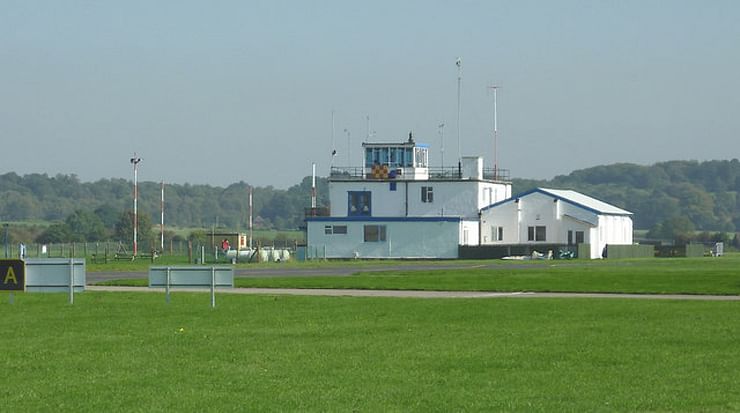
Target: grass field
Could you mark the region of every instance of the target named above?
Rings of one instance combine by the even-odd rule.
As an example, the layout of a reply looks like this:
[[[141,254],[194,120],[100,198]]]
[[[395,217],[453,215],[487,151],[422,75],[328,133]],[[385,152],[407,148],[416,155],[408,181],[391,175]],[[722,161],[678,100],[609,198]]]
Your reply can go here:
[[[8,293],[0,294],[0,317],[2,324],[0,363],[3,378],[0,393],[3,411],[482,411],[501,410],[542,411],[740,411],[740,303],[636,300],[550,299],[422,299],[219,295],[217,309],[210,309],[207,294],[179,293],[166,305],[163,294],[105,293],[79,293],[73,306],[68,305],[65,294],[16,294],[14,304],[8,304]]]
[[[417,271],[399,271],[363,272],[366,268],[382,269],[382,263],[365,263],[374,267],[357,266],[357,273],[351,276],[271,277],[237,277],[235,283],[237,287],[318,288],[392,289],[411,290],[503,291],[578,292],[668,293],[740,295],[740,254],[719,258],[677,258],[589,261],[539,261],[535,262],[479,261],[457,262],[469,267],[461,270],[444,269]],[[147,285],[147,280],[117,280],[107,283],[114,285]],[[437,262],[448,266],[451,262]],[[337,265],[343,263],[331,263],[323,265]],[[344,265],[355,265],[344,261]]]
[[[360,272],[350,277],[335,277],[239,278],[236,284],[241,287],[351,288],[380,289],[495,291],[601,292],[660,293],[740,294],[740,256],[732,259],[713,259],[709,258],[689,259],[655,259],[578,262],[550,262],[533,265],[507,265],[500,262],[485,268],[472,268],[464,270],[399,271],[385,272]]]

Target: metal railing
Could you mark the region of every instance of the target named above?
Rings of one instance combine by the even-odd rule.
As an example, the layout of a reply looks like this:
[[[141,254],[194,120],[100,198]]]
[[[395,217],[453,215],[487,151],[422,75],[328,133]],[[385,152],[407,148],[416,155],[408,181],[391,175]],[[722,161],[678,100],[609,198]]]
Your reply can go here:
[[[319,217],[330,216],[330,209],[327,207],[318,207],[314,208],[305,208],[304,211],[305,217]]]
[[[362,167],[332,167],[330,173],[330,178],[338,180],[379,180]],[[429,179],[457,180],[461,180],[465,179],[461,169],[456,166],[440,167],[428,168],[429,174]],[[483,179],[501,182],[510,182],[510,171],[507,169],[495,168],[483,168]],[[394,179],[392,178],[383,178],[382,180]],[[402,180],[403,176],[396,178]]]

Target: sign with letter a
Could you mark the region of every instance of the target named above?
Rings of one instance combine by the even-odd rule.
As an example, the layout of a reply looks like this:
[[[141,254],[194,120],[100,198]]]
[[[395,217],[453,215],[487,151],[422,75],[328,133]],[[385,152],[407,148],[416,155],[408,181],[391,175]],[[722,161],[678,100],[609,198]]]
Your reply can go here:
[[[25,288],[25,263],[21,260],[0,260],[0,290],[18,290],[23,291]]]

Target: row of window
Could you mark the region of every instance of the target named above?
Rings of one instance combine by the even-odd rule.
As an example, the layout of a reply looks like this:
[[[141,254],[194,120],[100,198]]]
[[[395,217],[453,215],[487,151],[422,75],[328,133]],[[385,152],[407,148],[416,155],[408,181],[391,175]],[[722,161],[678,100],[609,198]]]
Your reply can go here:
[[[386,236],[387,230],[386,225],[364,225],[364,242],[379,242],[386,241]],[[347,235],[347,225],[325,225],[325,235]]]
[[[420,147],[411,148],[409,147],[393,147],[379,148],[375,147],[373,148],[366,148],[365,162],[368,167],[376,164],[383,165],[387,165],[392,168],[403,167],[428,167],[428,149]]]
[[[387,232],[386,225],[364,225],[364,242],[377,242],[386,241],[386,234]],[[546,241],[546,226],[528,226],[528,241],[542,242]],[[568,245],[580,244],[584,243],[584,231],[575,231],[569,230],[567,234],[567,241]],[[325,235],[346,235],[348,231],[346,225],[325,225]],[[491,239],[494,241],[504,241],[504,228],[501,226],[491,226]]]

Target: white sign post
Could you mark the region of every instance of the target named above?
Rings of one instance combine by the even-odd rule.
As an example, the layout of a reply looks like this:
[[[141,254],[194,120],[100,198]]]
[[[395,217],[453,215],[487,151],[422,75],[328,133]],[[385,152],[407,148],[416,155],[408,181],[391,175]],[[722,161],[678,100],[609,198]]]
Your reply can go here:
[[[215,292],[216,288],[234,288],[233,273],[233,268],[229,267],[219,267],[190,266],[186,267],[150,267],[149,272],[149,288],[165,288],[166,302],[170,303],[170,294],[172,288],[209,288],[211,303],[211,307],[215,309]]]

